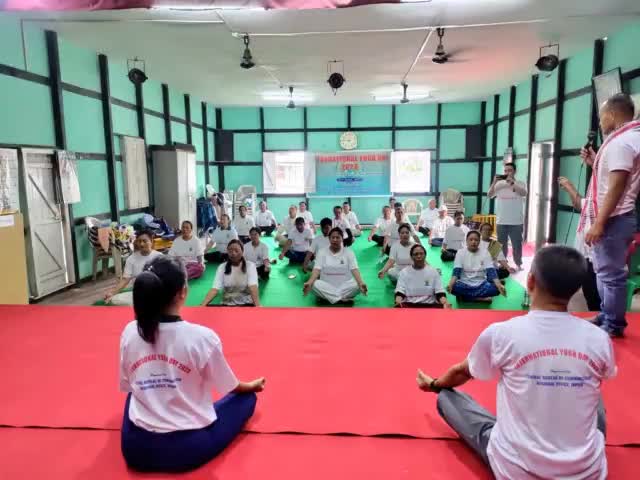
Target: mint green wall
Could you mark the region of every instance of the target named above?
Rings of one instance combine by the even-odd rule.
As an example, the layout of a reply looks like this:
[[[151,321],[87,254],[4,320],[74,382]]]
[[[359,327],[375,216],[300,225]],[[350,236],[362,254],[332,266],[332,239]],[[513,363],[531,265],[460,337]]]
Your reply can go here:
[[[396,106],[396,126],[435,126],[437,123],[437,105],[433,104],[403,104]]]
[[[425,149],[435,149],[437,145],[436,138],[437,134],[435,129],[428,130],[402,130],[396,131],[396,149],[414,149],[418,150]]]
[[[346,129],[347,127],[348,117],[347,108],[343,107],[307,107],[307,120],[308,128],[329,128]]]
[[[50,91],[48,86],[27,81],[0,74],[0,143],[36,145],[51,145],[55,144],[53,117]]]
[[[375,106],[355,106],[351,108],[351,121],[352,127],[392,127],[392,107],[389,105],[377,105]]]
[[[580,159],[573,153],[585,143],[590,124],[592,98],[589,92],[565,100],[561,106],[551,105],[537,110],[535,125],[535,141],[553,141],[555,136],[555,121],[557,108],[562,108],[563,123],[560,142],[560,175],[567,177],[576,185],[580,191],[584,191],[587,181],[585,169],[580,167]],[[640,22],[636,21],[624,28],[608,36],[604,50],[604,72],[619,67],[626,72],[640,67],[640,51],[628,46],[640,44]],[[591,86],[594,47],[592,46],[577,53],[566,60],[564,94],[566,95]],[[527,180],[530,113],[515,116],[513,145],[515,156],[526,156],[515,160],[518,167],[519,177]],[[556,100],[558,95],[558,68],[550,74],[542,73],[538,74],[537,105],[552,100]],[[572,245],[578,214],[560,210],[557,217],[556,236],[558,242],[564,242],[570,224],[571,226],[567,242]],[[530,77],[516,86],[515,111],[530,108],[530,101],[532,82]],[[498,124],[497,156],[501,156],[502,150],[508,140],[508,121]],[[640,93],[640,78],[625,82],[624,88],[629,94]],[[491,161],[485,162],[483,182],[484,189],[489,188]],[[486,127],[487,155],[491,155],[493,124]],[[499,117],[506,113],[505,106],[508,101],[503,92],[500,93]],[[487,122],[493,119],[493,96],[487,99]],[[570,198],[562,191],[559,197],[559,206],[570,206]]]

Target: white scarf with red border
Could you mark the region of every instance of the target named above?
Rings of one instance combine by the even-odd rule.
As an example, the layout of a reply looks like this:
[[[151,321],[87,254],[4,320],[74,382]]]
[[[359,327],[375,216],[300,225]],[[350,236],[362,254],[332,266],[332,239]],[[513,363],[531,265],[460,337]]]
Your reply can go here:
[[[598,197],[597,186],[597,171],[598,165],[606,148],[611,141],[628,131],[636,129],[640,130],[640,120],[636,120],[625,124],[617,130],[613,132],[607,137],[597,153],[596,158],[592,167],[592,174],[587,191],[585,203],[581,211],[580,220],[578,227],[578,232],[590,229],[595,222],[598,212],[598,206],[597,201]]]

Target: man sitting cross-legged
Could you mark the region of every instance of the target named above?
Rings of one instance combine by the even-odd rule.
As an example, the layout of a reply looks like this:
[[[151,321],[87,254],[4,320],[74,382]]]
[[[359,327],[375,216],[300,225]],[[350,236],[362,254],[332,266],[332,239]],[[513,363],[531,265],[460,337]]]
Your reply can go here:
[[[607,333],[585,320],[570,315],[567,311],[568,301],[580,287],[586,272],[585,260],[577,250],[563,246],[549,246],[536,253],[527,281],[527,286],[531,300],[531,311],[526,315],[491,325],[480,334],[467,358],[438,378],[433,378],[418,370],[417,381],[420,390],[438,393],[437,407],[441,416],[480,457],[491,469],[497,480],[572,479],[604,480],[607,476],[607,463],[605,455],[605,414],[600,394],[601,381],[615,376],[617,370],[611,341]],[[497,417],[493,416],[469,396],[454,389],[473,379],[488,380],[498,378],[497,401]]]

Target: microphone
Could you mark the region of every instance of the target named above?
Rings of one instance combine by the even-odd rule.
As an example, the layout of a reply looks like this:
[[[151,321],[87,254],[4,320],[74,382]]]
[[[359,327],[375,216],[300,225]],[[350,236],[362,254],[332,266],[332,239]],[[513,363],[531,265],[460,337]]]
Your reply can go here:
[[[597,132],[595,131],[590,131],[587,136],[587,142],[584,146],[585,151],[590,149],[588,148],[594,148],[595,151],[595,143],[597,136]]]

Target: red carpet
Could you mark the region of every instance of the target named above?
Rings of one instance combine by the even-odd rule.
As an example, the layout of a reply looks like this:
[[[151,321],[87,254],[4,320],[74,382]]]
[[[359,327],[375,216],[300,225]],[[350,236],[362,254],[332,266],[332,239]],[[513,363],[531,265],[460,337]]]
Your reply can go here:
[[[245,378],[261,375],[267,376],[267,389],[259,398],[257,412],[247,429],[260,432],[349,433],[364,435],[383,434],[403,434],[426,438],[453,437],[453,433],[437,415],[434,396],[419,392],[415,386],[416,367],[438,375],[452,363],[462,359],[481,330],[491,322],[508,318],[510,313],[489,311],[424,312],[420,311],[331,309],[331,316],[323,309],[235,309],[184,309],[184,318],[213,327],[223,340],[227,357],[238,375]],[[131,316],[130,309],[87,307],[0,307],[3,346],[0,350],[1,395],[0,424],[18,426],[83,427],[119,429],[124,396],[117,391],[118,344],[121,330]],[[636,372],[640,371],[640,342],[637,325],[640,315],[631,315],[628,337],[615,343],[620,376],[606,385],[604,395],[608,413],[608,445],[640,443],[640,418],[636,406],[640,393]],[[465,390],[493,410],[495,401],[495,385],[473,381]]]
[[[182,475],[138,474],[127,470],[120,453],[119,432],[30,429],[0,429],[0,478],[13,479],[20,478],[58,480],[79,479],[104,480],[133,479],[236,480],[257,479],[290,480],[351,480],[356,479],[379,480],[397,479],[411,480],[437,479],[491,480],[487,470],[461,442],[436,440],[294,435],[246,434],[237,439],[221,456],[195,472]],[[633,473],[640,458],[640,448],[607,447],[610,477],[616,480],[637,479],[637,473]]]

